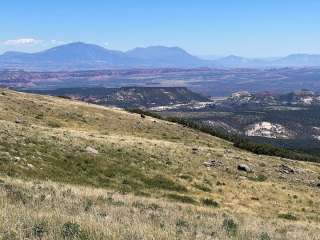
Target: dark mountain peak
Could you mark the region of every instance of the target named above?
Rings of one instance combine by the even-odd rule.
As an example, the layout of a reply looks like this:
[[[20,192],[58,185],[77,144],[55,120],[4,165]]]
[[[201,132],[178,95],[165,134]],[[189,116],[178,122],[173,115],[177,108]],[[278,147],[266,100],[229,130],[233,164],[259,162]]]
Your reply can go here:
[[[251,61],[254,65],[254,60],[247,59],[239,56],[234,55],[231,55],[224,57],[217,60],[217,62],[221,64],[223,66],[240,67],[244,67],[247,65],[243,65]]]
[[[170,47],[157,45],[157,46],[142,47],[138,47],[128,51],[126,53],[131,56],[134,57],[146,59],[153,58],[161,58],[171,56],[184,56],[196,58],[181,48],[177,47]]]
[[[231,55],[213,60],[204,60],[199,58],[176,46],[168,46],[156,45],[145,47],[138,47],[126,52],[110,50],[98,45],[81,42],[72,42],[35,53],[27,53],[10,51],[0,55],[0,68],[4,69],[8,68],[12,69],[45,70],[96,70],[116,68],[197,68],[201,67],[244,68],[268,68],[272,67],[276,68],[283,67],[311,67],[320,66],[320,55],[299,53],[300,54],[293,54],[283,58],[269,59],[264,59],[246,58],[235,55]]]
[[[127,56],[133,58],[142,60],[150,66],[169,67],[192,67],[207,66],[211,66],[213,62],[202,60],[190,54],[186,51],[181,48],[177,47],[155,46],[150,46],[148,47],[142,47],[136,48],[126,52]]]
[[[41,61],[48,62],[56,64],[61,65],[61,63],[65,63],[73,65],[85,64],[89,66],[95,66],[97,62],[101,63],[102,62],[106,64],[111,64],[121,62],[124,54],[122,52],[118,51],[109,50],[97,45],[93,44],[89,44],[81,42],[74,42],[55,47],[38,53],[33,54],[33,58],[37,61]]]
[[[153,46],[141,47],[137,47],[133,49],[128,51],[129,52],[139,50],[173,50],[186,52],[186,51],[179,47],[175,46],[169,46],[155,45],[151,45]]]
[[[0,56],[0,67],[6,68],[11,66],[27,69],[38,69],[71,70],[87,69],[123,68],[158,67],[201,67],[210,65],[212,63],[200,59],[188,53],[184,50],[178,47],[152,46],[143,48],[141,47],[125,52],[107,49],[98,45],[79,42],[72,42],[35,53],[8,53]]]
[[[60,51],[101,51],[103,52],[108,50],[100,46],[93,44],[89,44],[81,42],[71,42],[73,43],[69,43],[51,48],[47,50],[42,51],[42,53],[46,53]]]
[[[235,55],[229,55],[221,59],[237,59],[235,60],[244,59],[242,57]]]

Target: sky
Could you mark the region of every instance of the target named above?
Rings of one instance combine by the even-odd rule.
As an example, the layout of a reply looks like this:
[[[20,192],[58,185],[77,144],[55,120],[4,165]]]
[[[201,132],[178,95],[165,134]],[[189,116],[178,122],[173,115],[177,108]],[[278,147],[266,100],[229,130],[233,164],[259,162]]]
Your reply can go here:
[[[77,41],[98,44],[110,49],[123,50],[154,45],[178,46],[195,55],[206,55],[223,56],[232,54],[248,57],[276,57],[296,53],[309,53],[320,54],[320,0],[314,0],[158,0],[56,0],[52,1],[34,0],[23,1],[19,0],[3,0],[0,4],[0,53],[10,50],[30,52],[38,51],[62,44]]]

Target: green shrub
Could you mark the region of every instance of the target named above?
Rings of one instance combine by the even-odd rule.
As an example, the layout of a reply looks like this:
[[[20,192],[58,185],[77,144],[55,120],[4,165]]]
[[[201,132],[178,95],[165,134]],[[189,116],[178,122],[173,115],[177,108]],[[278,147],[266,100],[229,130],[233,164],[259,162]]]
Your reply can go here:
[[[46,227],[46,223],[38,223],[40,224],[35,224],[32,228],[32,234],[35,238],[42,239],[46,233],[47,232]]]
[[[144,183],[148,186],[147,187],[158,189],[171,190],[171,191],[184,192],[188,190],[183,186],[161,175],[157,175],[157,176],[150,178],[144,179]]]
[[[124,202],[119,200],[120,201],[114,200],[112,196],[108,196],[107,198],[102,197],[104,196],[99,196],[98,199],[98,201],[101,201],[105,203],[106,204],[112,205],[115,206],[124,206],[125,204]]]
[[[188,222],[182,219],[178,219],[176,222],[176,227],[188,227],[189,226]]]
[[[200,190],[206,192],[211,192],[211,188],[203,184],[194,184],[194,188],[195,187]]]
[[[56,120],[49,120],[48,122],[48,126],[54,128],[59,128],[63,126],[62,123]]]
[[[201,200],[202,204],[207,205],[205,206],[216,207],[214,208],[219,207],[218,201],[217,203],[215,200],[206,198]]]
[[[84,208],[84,212],[85,210],[86,212],[90,210],[91,210],[91,209],[93,205],[93,201],[90,199],[85,199],[83,204]]]
[[[170,194],[165,195],[170,199],[181,202],[185,203],[196,204],[197,202],[196,200],[189,196],[183,195],[173,194],[174,193]]]
[[[232,219],[230,218],[226,218],[225,220],[224,218],[223,224],[222,226],[225,231],[226,231],[229,236],[235,236],[237,232],[238,228],[238,226],[236,222]]]
[[[249,177],[247,178],[253,181],[263,182],[267,180],[267,176],[261,174],[255,177]]]
[[[76,223],[68,222],[62,226],[62,234],[63,238],[68,239],[72,239],[78,237],[80,237],[79,236],[81,232],[80,225]]]
[[[192,181],[193,177],[190,175],[186,174],[183,174],[179,175],[179,178],[190,181]]]
[[[182,234],[185,228],[188,228],[189,226],[188,222],[182,219],[178,219],[176,222],[176,233],[178,234]]]
[[[32,195],[29,193],[28,193],[21,189],[18,189],[9,184],[5,184],[4,187],[6,192],[7,198],[11,200],[13,202],[22,202],[23,204],[27,204],[27,203],[32,201]]]
[[[143,204],[142,202],[136,201],[132,203],[132,206],[136,208],[143,209],[155,210],[153,211],[157,210],[160,210],[161,208],[160,206],[154,203],[148,204]]]
[[[264,232],[262,234],[261,232],[259,239],[262,240],[271,240],[271,237],[267,234],[269,233]]]
[[[37,119],[43,119],[44,118],[44,114],[42,113],[40,113],[34,117]]]
[[[279,214],[278,217],[281,218],[289,220],[294,220],[292,221],[297,220],[298,220],[298,217],[296,216],[292,213],[286,213],[282,214]]]

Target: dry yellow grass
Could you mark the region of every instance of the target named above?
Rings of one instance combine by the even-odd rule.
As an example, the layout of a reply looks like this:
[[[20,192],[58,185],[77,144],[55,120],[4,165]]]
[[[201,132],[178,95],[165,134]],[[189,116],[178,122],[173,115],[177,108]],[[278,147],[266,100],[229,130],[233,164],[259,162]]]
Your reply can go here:
[[[65,223],[71,222],[80,226],[81,231],[77,239],[216,239],[319,239],[320,230],[319,225],[301,221],[296,222],[279,219],[267,219],[246,214],[239,214],[221,209],[215,209],[185,204],[174,203],[153,198],[138,197],[130,194],[124,195],[102,189],[60,184],[49,182],[29,182],[3,177],[0,189],[0,209],[0,233],[4,239],[39,239],[40,231],[36,232],[37,227],[43,231],[42,239],[63,239],[63,227]],[[223,223],[229,219],[229,225]],[[231,220],[235,225],[230,224]]]
[[[51,97],[20,93],[3,89],[0,93],[0,171],[5,182],[1,187],[1,235],[16,231],[18,240],[25,238],[25,228],[29,229],[39,221],[45,220],[51,226],[46,234],[46,239],[59,239],[62,225],[69,220],[75,221],[90,233],[93,239],[176,239],[225,239],[229,237],[221,225],[227,214],[239,223],[237,237],[241,239],[258,239],[264,231],[273,239],[315,239],[319,233],[320,213],[319,183],[320,169],[319,164],[300,162],[275,157],[259,156],[233,147],[231,143],[179,125],[114,109]],[[10,191],[2,186],[7,184],[31,194],[27,204],[23,204],[20,200],[11,202]],[[118,199],[126,204],[120,206],[109,203],[98,202],[98,195],[106,196],[108,191],[116,192],[112,199]],[[254,173],[247,173],[236,170],[239,163],[245,163],[253,169]],[[86,198],[91,198],[94,206],[89,212],[83,211],[83,203]],[[221,164],[210,168],[203,167],[203,162],[211,159],[218,160]],[[286,174],[279,171],[282,163],[295,169],[294,174]],[[202,203],[204,199],[209,199],[218,203],[218,207],[213,208]],[[162,210],[144,209],[143,205],[147,206],[153,203],[160,205]],[[110,217],[101,218],[96,214],[101,207]],[[63,194],[69,187],[73,193],[64,200]],[[97,150],[97,154],[86,151],[87,147]],[[50,182],[46,180],[77,185],[73,186]],[[177,228],[176,223],[180,218],[182,226]],[[47,197],[42,201],[38,201],[43,193]],[[180,202],[191,202],[193,205],[184,205]],[[144,203],[134,207],[136,201]],[[36,179],[40,179],[40,183],[32,183]],[[52,188],[57,195],[53,196]],[[128,195],[119,195],[120,192]]]

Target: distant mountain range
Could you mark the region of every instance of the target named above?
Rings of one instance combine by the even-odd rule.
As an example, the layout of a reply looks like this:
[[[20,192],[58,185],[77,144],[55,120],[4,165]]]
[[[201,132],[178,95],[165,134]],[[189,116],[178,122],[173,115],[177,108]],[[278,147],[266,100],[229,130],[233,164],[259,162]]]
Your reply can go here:
[[[226,68],[256,68],[279,67],[309,67],[320,66],[320,55],[300,54],[294,54],[286,57],[273,59],[251,59],[232,55],[225,57],[212,60],[206,60],[192,55],[178,47],[153,46],[144,48],[137,48],[124,52],[107,49],[97,45],[78,42],[58,46],[44,51],[33,53],[14,52],[10,51],[0,55],[0,69],[14,69],[37,70],[45,71],[52,70],[73,70],[106,69],[133,68],[165,68],[169,67],[176,68],[192,68],[203,67]]]

